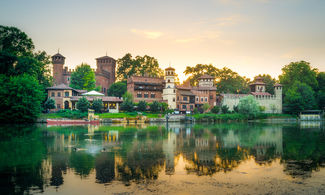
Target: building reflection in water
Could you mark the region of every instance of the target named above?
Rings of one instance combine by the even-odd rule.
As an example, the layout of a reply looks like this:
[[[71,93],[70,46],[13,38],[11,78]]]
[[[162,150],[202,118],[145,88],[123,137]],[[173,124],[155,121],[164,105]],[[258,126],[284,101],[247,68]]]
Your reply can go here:
[[[6,190],[9,192],[14,191],[18,184],[23,191],[37,184],[41,190],[45,184],[58,188],[64,184],[65,175],[70,170],[82,179],[94,174],[97,183],[109,183],[116,180],[128,185],[132,182],[138,182],[158,179],[160,174],[171,175],[176,174],[175,169],[181,156],[183,169],[189,174],[194,174],[199,176],[215,174],[219,172],[230,172],[241,165],[241,163],[252,160],[261,167],[271,166],[278,158],[283,165],[283,172],[292,177],[308,178],[312,176],[312,172],[324,167],[325,159],[325,136],[324,129],[315,127],[309,128],[293,125],[238,124],[188,125],[170,123],[167,127],[163,125],[127,126],[71,126],[40,128],[27,136],[8,138],[0,143],[1,155],[8,157],[5,165],[3,161],[0,168],[10,174],[2,177],[7,186],[16,186]],[[16,178],[18,182],[19,175],[26,175],[20,168],[24,162],[26,167],[30,167],[28,174],[34,182],[26,183],[12,183],[10,178]],[[20,152],[25,149],[27,143],[34,148],[32,151]],[[28,161],[17,161],[15,155],[25,159],[31,159]],[[9,154],[8,148],[16,148]],[[27,141],[37,139],[37,142]],[[28,155],[33,156],[32,159]]]

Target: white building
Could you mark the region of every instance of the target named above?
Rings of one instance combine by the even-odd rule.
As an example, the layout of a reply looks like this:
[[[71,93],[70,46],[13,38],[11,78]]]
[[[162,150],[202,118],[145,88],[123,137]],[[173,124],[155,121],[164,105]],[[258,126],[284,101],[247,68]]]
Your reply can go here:
[[[171,67],[169,67],[165,69],[165,83],[166,81],[165,87],[163,90],[163,100],[167,100],[167,102],[169,106],[170,109],[176,109],[176,87],[175,82],[176,78],[175,69]]]
[[[226,105],[227,105],[230,111],[232,111],[234,107],[238,105],[239,101],[241,98],[249,95],[253,95],[259,104],[260,106],[264,108],[264,113],[282,113],[282,85],[278,84],[274,84],[274,95],[269,94],[271,93],[265,92],[265,84],[262,80],[262,78],[258,77],[254,83],[250,84],[251,93],[249,94],[221,94],[221,98],[220,102],[221,106]]]

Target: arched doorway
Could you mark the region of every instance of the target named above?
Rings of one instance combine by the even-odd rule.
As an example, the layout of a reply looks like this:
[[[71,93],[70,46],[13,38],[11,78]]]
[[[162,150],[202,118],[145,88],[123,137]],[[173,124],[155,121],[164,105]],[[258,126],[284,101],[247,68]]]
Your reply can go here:
[[[64,109],[69,109],[69,103],[70,102],[66,101],[64,103]]]

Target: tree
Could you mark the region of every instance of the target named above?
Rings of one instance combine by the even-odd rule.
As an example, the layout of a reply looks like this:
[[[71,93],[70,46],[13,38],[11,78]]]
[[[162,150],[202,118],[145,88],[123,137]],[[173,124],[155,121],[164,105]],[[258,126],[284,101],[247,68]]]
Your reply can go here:
[[[9,122],[32,122],[36,120],[40,113],[41,109],[41,103],[45,97],[43,89],[35,78],[27,74],[22,75],[9,77],[9,78],[4,75],[0,75],[0,106],[2,110],[0,113],[0,122],[8,123]]]
[[[210,107],[211,106],[207,103],[206,103],[204,104],[203,105],[203,111],[206,112]]]
[[[238,112],[242,114],[248,115],[248,117],[253,118],[251,117],[256,117],[257,114],[260,113],[260,108],[258,103],[254,97],[255,96],[250,95],[245,97],[244,97],[239,100],[238,107]]]
[[[147,105],[146,101],[140,101],[138,104],[138,110],[141,111],[146,111],[147,107]]]
[[[238,105],[234,105],[233,107],[233,111],[236,113],[238,113],[239,112],[238,107]]]
[[[187,66],[184,72],[185,75],[189,75],[188,80],[189,78],[190,83],[192,86],[196,86],[198,83],[199,77],[204,76],[202,75],[207,74],[213,76],[217,78],[219,75],[219,69],[215,67],[211,64],[207,65],[208,64],[197,64],[197,65],[193,67]]]
[[[48,98],[45,102],[43,107],[44,107],[45,110],[50,109],[55,109],[56,108],[55,104],[56,106],[55,100],[52,98]]]
[[[325,72],[319,72],[317,75],[318,86],[319,86],[316,97],[317,99],[318,106],[319,108],[324,110],[325,108]]]
[[[107,92],[108,96],[112,96],[121,97],[124,95],[127,90],[127,84],[124,80],[124,82],[116,82],[111,85]]]
[[[91,91],[91,90],[95,89],[96,85],[94,84],[96,83],[95,78],[95,74],[93,70],[91,69],[90,65],[86,64],[80,64],[71,75],[71,80],[70,87],[75,88],[73,89],[78,89]]]
[[[318,83],[316,77],[317,71],[318,70],[311,67],[309,62],[301,61],[297,62],[292,62],[288,65],[284,66],[282,69],[282,73],[279,77],[280,82],[283,86],[283,90],[284,94],[293,86],[296,81],[307,84],[308,85],[315,91],[318,87]]]
[[[285,111],[293,114],[297,114],[301,111],[305,110],[314,109],[316,105],[316,101],[314,96],[314,92],[310,86],[304,83],[302,83],[298,81],[296,81],[292,86],[290,89],[288,89],[285,95],[284,102],[284,106],[286,109]]]
[[[223,114],[227,114],[229,111],[229,107],[227,105],[223,105],[221,108],[221,110]]]
[[[88,110],[90,106],[90,104],[88,100],[84,97],[83,97],[79,99],[76,106],[78,110],[80,110],[82,112],[88,112]]]
[[[117,60],[117,76],[118,80],[122,81],[126,81],[130,76],[136,75],[145,76],[145,75],[155,77],[160,77],[164,75],[164,74],[163,70],[159,68],[159,64],[157,60],[153,57],[146,55],[142,57],[143,56],[136,56],[134,59],[130,53],[127,53],[125,56]]]
[[[222,93],[227,93],[244,94],[249,92],[249,87],[248,82],[249,84],[249,79],[242,77],[237,73],[228,68],[224,67],[223,69],[219,70],[219,74],[217,78],[218,81],[216,85],[217,87],[217,92]]]
[[[214,106],[211,110],[212,113],[217,114],[219,113],[220,109],[220,107],[218,106]]]
[[[160,111],[161,109],[161,104],[158,102],[157,101],[153,101],[149,106],[150,106],[150,111],[154,113],[156,113]]]
[[[274,94],[274,86],[276,82],[277,81],[268,74],[264,74],[262,75],[260,74],[254,77],[254,79],[255,81],[257,77],[263,78],[262,79],[265,84],[265,91],[271,94]]]
[[[101,112],[103,108],[103,104],[102,99],[94,99],[91,107],[96,113],[101,113]]]
[[[127,92],[123,95],[123,103],[121,105],[121,109],[125,111],[130,112],[134,110],[133,95],[131,93]]]

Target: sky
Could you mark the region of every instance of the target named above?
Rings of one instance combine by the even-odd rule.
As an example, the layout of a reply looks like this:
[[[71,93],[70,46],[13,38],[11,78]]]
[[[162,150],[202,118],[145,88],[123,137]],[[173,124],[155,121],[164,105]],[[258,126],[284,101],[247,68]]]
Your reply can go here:
[[[293,61],[306,60],[314,67],[325,72],[325,0],[113,0],[0,0],[0,25],[17,27],[28,34],[32,38],[37,50],[45,50],[48,54],[53,55],[59,52],[66,57],[66,65],[72,68],[82,63],[87,63],[96,68],[95,58],[107,55],[117,59],[122,57],[127,53],[134,55],[147,55],[155,57],[158,61],[161,68],[174,67],[181,81],[187,79],[183,72],[187,66],[194,66],[198,64],[212,64],[218,68],[227,67],[243,76],[251,78],[259,74],[269,74],[276,78],[281,72],[281,68]]]

